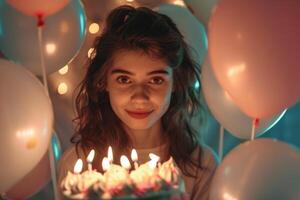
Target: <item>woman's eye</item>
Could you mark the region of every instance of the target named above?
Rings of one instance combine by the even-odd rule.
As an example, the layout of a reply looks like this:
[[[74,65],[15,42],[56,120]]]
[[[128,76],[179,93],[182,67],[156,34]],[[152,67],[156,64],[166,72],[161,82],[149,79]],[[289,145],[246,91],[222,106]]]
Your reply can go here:
[[[125,76],[118,76],[120,77],[116,77],[118,78],[116,79],[118,83],[123,84],[127,84],[131,83],[131,81],[129,77]]]
[[[164,81],[164,79],[160,77],[153,77],[150,81],[151,84],[154,84],[159,85],[163,83]]]

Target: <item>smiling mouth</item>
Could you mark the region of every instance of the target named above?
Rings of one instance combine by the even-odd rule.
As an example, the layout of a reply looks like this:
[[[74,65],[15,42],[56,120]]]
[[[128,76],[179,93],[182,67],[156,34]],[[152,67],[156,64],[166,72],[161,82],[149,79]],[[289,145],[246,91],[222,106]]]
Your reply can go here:
[[[153,111],[153,110],[149,112],[142,112],[138,111],[140,112],[134,111],[130,111],[126,110],[127,113],[132,117],[136,119],[143,119],[148,117]]]

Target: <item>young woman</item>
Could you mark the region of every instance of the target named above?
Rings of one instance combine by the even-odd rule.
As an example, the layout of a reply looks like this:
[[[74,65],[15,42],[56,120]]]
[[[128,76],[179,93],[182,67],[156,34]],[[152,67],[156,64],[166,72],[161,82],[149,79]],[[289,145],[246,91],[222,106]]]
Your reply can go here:
[[[149,160],[148,153],[154,153],[160,156],[161,160],[165,161],[172,156],[182,172],[187,194],[192,199],[208,199],[209,187],[213,173],[216,167],[215,159],[210,151],[199,144],[198,135],[190,123],[192,117],[202,109],[199,98],[200,91],[194,85],[199,79],[199,69],[189,56],[187,46],[180,32],[170,18],[144,7],[136,8],[128,6],[122,6],[113,10],[107,18],[104,30],[95,43],[95,50],[88,67],[86,75],[81,84],[80,90],[76,99],[77,113],[77,131],[71,140],[76,146],[65,152],[61,160],[59,171],[59,184],[69,169],[71,172],[79,156],[84,160],[91,149],[96,149],[96,157],[93,163],[93,167],[101,171],[101,160],[107,153],[108,146],[112,146],[117,161],[122,153],[129,156],[132,148],[137,149],[140,164]]]

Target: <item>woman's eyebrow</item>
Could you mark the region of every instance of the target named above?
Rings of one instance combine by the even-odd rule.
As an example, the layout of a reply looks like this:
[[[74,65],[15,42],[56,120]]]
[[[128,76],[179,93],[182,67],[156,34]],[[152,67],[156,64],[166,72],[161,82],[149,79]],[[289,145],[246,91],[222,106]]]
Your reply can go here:
[[[122,73],[122,74],[135,75],[134,73],[123,69],[113,69],[111,72],[111,74]],[[166,70],[153,70],[155,71],[148,72],[147,75],[162,74],[164,74],[169,75],[170,73]]]

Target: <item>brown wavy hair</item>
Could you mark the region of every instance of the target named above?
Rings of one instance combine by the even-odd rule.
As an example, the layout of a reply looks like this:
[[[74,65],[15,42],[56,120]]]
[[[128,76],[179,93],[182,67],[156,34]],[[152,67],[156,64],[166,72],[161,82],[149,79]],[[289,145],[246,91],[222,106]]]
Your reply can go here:
[[[188,48],[181,33],[169,17],[145,7],[136,8],[129,6],[121,6],[111,11],[106,20],[105,28],[99,37],[95,41],[94,48],[85,77],[80,85],[76,101],[77,118],[74,120],[77,124],[76,132],[71,139],[71,142],[76,144],[76,148],[80,144],[83,149],[87,150],[94,148],[103,156],[107,150],[107,146],[111,145],[118,156],[122,153],[128,154],[131,143],[129,137],[121,125],[121,121],[112,110],[106,89],[106,78],[108,70],[112,63],[116,52],[123,50],[137,50],[160,59],[165,59],[173,69],[174,89],[169,108],[162,118],[162,125],[169,143],[169,152],[179,166],[186,175],[196,177],[187,167],[190,166],[201,168],[201,153],[196,161],[190,157],[192,153],[199,145],[198,134],[190,124],[192,116],[200,111],[200,89],[194,86],[196,81],[200,82],[199,77],[199,67],[190,57]]]

